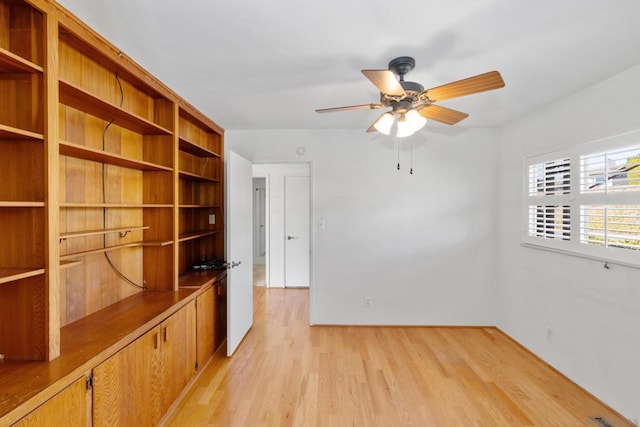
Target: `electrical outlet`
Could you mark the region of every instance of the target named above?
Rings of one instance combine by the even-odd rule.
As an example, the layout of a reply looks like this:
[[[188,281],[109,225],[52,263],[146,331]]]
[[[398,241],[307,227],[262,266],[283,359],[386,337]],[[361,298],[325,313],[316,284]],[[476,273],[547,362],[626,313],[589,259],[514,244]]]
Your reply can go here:
[[[215,223],[215,214],[209,214],[209,225],[214,225]]]
[[[551,327],[547,327],[547,340],[549,341],[553,341],[554,335],[553,329]]]
[[[365,297],[364,300],[364,304],[363,302],[364,307],[365,307],[369,308],[371,305],[371,297]]]

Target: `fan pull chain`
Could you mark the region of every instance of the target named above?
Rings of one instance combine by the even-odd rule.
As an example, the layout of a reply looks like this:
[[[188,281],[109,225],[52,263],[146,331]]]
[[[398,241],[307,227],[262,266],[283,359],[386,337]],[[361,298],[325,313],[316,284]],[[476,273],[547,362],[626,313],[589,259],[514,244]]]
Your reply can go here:
[[[397,145],[397,170],[400,170],[400,142],[399,138],[396,137]]]
[[[410,151],[410,173],[412,176],[413,172],[413,142],[411,142]]]

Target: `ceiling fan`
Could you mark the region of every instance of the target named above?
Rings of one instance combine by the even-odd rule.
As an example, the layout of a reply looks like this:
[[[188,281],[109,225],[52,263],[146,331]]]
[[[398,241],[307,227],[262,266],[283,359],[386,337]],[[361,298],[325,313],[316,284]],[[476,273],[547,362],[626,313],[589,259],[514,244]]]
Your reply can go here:
[[[382,114],[367,130],[367,132],[377,131],[386,135],[390,134],[392,125],[397,121],[397,137],[408,137],[426,125],[426,118],[450,125],[454,125],[468,116],[468,114],[434,104],[436,102],[500,88],[506,86],[498,71],[493,71],[425,90],[421,84],[404,80],[405,75],[415,67],[415,59],[406,55],[391,60],[388,65],[388,70],[362,70],[363,74],[378,88],[381,94],[379,103],[365,104],[314,110],[319,113],[365,109],[391,108],[391,110]]]

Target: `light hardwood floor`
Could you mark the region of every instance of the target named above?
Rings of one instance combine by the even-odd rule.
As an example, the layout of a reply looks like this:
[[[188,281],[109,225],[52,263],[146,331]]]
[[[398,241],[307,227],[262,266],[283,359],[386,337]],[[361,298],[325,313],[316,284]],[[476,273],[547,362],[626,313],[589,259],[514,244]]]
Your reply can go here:
[[[256,286],[265,286],[266,282],[266,266],[263,264],[253,264],[253,285]]]
[[[490,426],[597,426],[588,417],[601,416],[616,426],[633,425],[553,370],[494,328],[342,327],[308,326],[308,290],[255,287],[255,324],[232,359],[215,356],[167,422],[172,426]]]

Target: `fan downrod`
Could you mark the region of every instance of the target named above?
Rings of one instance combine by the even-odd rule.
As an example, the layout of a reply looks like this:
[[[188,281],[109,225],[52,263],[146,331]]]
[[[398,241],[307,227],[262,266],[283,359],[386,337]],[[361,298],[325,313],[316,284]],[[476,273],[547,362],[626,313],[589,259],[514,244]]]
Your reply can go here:
[[[407,56],[401,56],[403,57],[398,57],[390,61],[387,68],[395,74],[399,76],[400,81],[404,81],[404,76],[415,68],[415,58]]]

